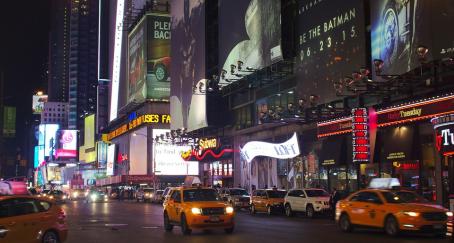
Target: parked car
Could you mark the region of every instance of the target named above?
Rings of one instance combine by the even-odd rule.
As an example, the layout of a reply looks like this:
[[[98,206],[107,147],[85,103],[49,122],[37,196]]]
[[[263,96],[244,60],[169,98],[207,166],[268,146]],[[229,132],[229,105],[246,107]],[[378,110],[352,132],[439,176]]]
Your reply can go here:
[[[151,202],[156,203],[162,203],[163,201],[163,196],[164,190],[156,190],[154,194],[152,194],[151,198]]]
[[[220,195],[223,200],[227,202],[233,207],[236,209],[246,208],[249,209],[250,205],[250,197],[248,193],[245,189],[239,188],[224,188],[226,189],[221,189]]]
[[[271,189],[261,189],[253,192],[251,199],[251,204],[250,209],[252,215],[258,212],[266,212],[269,216],[276,212],[282,212],[284,209],[284,199],[287,193],[285,190]]]
[[[307,217],[312,218],[318,213],[324,213],[330,211],[329,199],[330,201],[330,196],[325,190],[321,189],[295,189],[288,192],[285,198],[285,203],[284,203],[286,215],[290,217],[294,215],[295,212],[299,212],[306,213]]]

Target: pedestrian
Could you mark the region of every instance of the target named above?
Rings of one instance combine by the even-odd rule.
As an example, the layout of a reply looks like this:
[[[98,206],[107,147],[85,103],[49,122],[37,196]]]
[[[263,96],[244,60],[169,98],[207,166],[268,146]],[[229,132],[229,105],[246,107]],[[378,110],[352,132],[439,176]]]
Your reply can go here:
[[[340,200],[340,195],[336,188],[333,188],[332,193],[330,197],[330,209],[332,213],[333,217],[334,220],[335,218],[335,211],[337,202]]]

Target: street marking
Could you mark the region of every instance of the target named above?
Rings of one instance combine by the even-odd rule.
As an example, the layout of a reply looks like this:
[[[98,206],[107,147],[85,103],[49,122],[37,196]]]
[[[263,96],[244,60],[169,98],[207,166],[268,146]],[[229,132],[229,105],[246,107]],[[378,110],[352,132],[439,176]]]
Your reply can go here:
[[[126,226],[129,224],[105,224],[106,227],[115,227]]]

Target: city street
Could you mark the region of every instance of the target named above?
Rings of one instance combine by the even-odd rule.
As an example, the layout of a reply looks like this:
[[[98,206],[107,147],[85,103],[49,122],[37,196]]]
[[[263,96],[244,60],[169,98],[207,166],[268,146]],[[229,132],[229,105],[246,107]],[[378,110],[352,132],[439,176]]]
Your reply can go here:
[[[178,226],[170,233],[165,232],[162,223],[162,209],[160,205],[131,202],[120,202],[98,203],[88,204],[82,201],[69,202],[63,206],[67,214],[69,229],[68,243],[94,243],[107,242],[111,243],[120,242],[134,243],[149,242],[214,242],[218,243],[227,242],[258,242],[262,243],[269,242],[334,242],[338,243],[347,242],[351,243],[356,242],[378,243],[387,242],[413,243],[426,242],[449,242],[449,239],[435,239],[431,237],[424,236],[406,235],[395,238],[388,237],[378,230],[357,230],[351,234],[341,233],[332,220],[322,218],[311,220],[300,216],[292,218],[276,215],[270,217],[264,214],[252,216],[245,212],[238,213],[236,218],[237,222],[235,232],[231,235],[227,235],[221,230],[207,232],[195,231],[189,236],[182,235]]]

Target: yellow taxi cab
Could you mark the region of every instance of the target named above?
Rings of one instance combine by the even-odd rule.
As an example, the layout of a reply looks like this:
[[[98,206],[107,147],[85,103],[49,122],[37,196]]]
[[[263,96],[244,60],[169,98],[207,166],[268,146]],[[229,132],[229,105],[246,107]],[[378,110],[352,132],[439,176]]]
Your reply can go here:
[[[60,206],[56,205],[55,201],[44,198],[40,198],[33,196],[4,194],[0,196],[0,242],[17,243],[23,243],[27,242],[31,243],[35,242],[37,243],[46,242],[60,243],[66,240],[68,230],[65,213]]]
[[[403,190],[381,189],[364,189],[353,194],[344,200],[339,201],[336,206],[336,220],[341,230],[345,232],[351,232],[355,226],[362,226],[382,228],[389,235],[393,236],[397,235],[402,231],[415,231],[434,234],[443,237],[446,233],[446,226],[448,217],[452,217],[452,213],[440,206],[429,203],[423,198],[411,191]]]
[[[269,216],[278,211],[280,212],[284,212],[284,207],[285,197],[287,193],[285,190],[271,189],[260,189],[254,191],[251,198],[251,214],[254,214],[258,212],[266,212]]]
[[[164,209],[164,227],[166,231],[172,231],[174,226],[180,226],[183,234],[187,235],[191,233],[193,229],[223,229],[227,233],[232,233],[234,230],[234,209],[221,200],[216,190],[211,188],[197,187],[189,186],[191,187],[179,187],[171,189],[168,196],[163,203]]]

